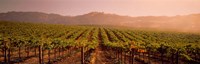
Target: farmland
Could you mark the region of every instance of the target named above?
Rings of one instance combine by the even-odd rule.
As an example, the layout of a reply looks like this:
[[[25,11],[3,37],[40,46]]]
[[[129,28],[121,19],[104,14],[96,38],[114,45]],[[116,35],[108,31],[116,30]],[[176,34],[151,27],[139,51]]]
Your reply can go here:
[[[113,28],[113,27],[89,25],[65,25],[47,24],[25,23],[9,22],[1,21],[0,24],[0,57],[0,63],[7,63],[14,64],[12,63],[31,64],[40,64],[44,63],[55,64],[101,64],[136,64],[134,63],[141,64],[149,63],[154,64],[172,64],[195,63],[200,63],[200,34],[189,33],[173,32],[151,31],[140,30],[124,29]]]

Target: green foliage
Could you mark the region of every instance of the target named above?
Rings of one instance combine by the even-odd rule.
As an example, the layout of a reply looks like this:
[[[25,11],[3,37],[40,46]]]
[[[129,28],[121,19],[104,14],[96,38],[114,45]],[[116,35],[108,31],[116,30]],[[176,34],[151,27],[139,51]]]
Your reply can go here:
[[[10,46],[17,47],[29,46],[32,47],[43,46],[44,48],[49,50],[60,47],[64,47],[63,48],[68,46],[73,47],[83,47],[89,49],[94,49],[98,47],[100,43],[104,45],[105,46],[113,48],[118,48],[128,50],[132,48],[148,50],[148,51],[157,52],[168,54],[179,52],[183,55],[182,56],[187,58],[188,60],[192,60],[190,56],[187,54],[194,55],[200,53],[200,39],[200,35],[198,34],[183,33],[163,32],[144,31],[134,30],[126,30],[110,28],[98,26],[69,26],[63,25],[43,24],[37,24],[25,23],[5,22],[0,22],[0,43],[2,48],[3,43],[11,43],[6,45],[6,47],[12,47]]]
[[[192,59],[189,55],[183,54],[180,55],[183,56],[185,58],[187,59],[185,60],[192,60]]]

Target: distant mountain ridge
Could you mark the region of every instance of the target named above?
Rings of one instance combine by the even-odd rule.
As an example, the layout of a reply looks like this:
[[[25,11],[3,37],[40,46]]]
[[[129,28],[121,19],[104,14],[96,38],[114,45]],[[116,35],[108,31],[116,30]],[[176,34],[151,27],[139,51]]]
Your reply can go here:
[[[140,16],[138,17],[122,16],[114,14],[110,14],[101,12],[93,12],[81,15],[75,16],[64,16],[57,14],[50,14],[39,12],[8,12],[6,13],[0,13],[0,20],[11,21],[16,21],[29,22],[33,22],[57,24],[66,24],[91,25],[115,25],[132,27],[139,28],[145,28],[162,29],[170,29],[174,30],[191,31],[196,31],[200,32],[200,14],[194,14],[179,16],[170,16],[172,17],[164,16]]]

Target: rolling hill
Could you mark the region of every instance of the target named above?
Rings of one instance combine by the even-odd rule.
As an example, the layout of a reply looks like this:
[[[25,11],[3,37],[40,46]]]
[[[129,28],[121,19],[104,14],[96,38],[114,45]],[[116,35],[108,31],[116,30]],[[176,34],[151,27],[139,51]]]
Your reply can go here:
[[[93,12],[81,15],[75,16],[64,16],[57,14],[50,14],[39,12],[16,12],[12,11],[14,12],[0,13],[0,20],[8,21],[12,21],[29,22],[43,23],[60,24],[65,24],[70,25],[68,24],[79,25],[110,25],[121,26],[125,26],[139,28],[149,28],[166,30],[166,29],[183,31],[186,32],[200,32],[200,24],[200,14],[195,14],[185,15],[179,16],[181,15],[173,16],[141,16],[137,17],[123,16],[115,14],[112,14],[100,12]]]

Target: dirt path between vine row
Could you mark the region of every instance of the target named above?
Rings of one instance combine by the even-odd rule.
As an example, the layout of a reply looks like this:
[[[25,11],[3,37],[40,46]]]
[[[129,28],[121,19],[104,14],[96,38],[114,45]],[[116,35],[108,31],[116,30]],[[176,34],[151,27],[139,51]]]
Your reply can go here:
[[[94,64],[113,64],[113,59],[112,59],[108,57],[112,56],[107,53],[105,52],[109,52],[107,50],[103,50],[102,46],[103,48],[102,39],[101,33],[99,30],[98,39],[99,45],[96,49],[95,51],[96,55],[96,58]]]
[[[109,56],[112,56],[105,51],[107,50],[103,50],[100,45],[96,50],[95,54],[96,52],[96,57],[95,64],[113,64],[114,59]]]

